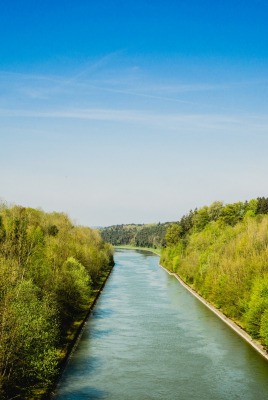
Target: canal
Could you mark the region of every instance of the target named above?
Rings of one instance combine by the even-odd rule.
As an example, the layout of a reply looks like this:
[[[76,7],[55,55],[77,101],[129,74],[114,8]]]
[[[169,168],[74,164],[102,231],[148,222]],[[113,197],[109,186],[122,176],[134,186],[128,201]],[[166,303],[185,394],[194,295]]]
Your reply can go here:
[[[127,250],[117,250],[115,254],[115,266],[97,303],[85,327],[81,338],[59,383],[54,399],[59,400],[98,399],[121,400],[147,400],[151,399],[168,400],[230,400],[234,399],[249,400],[266,400],[268,396],[268,363],[256,351],[214,314],[194,297],[172,276],[159,267],[159,257],[151,253]]]

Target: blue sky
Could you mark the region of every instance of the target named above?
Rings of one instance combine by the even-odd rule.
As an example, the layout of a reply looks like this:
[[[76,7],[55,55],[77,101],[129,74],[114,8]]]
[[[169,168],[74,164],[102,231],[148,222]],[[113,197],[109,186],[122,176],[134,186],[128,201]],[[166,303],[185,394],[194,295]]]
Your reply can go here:
[[[41,208],[47,211],[65,211],[78,223],[93,226],[121,223],[144,223],[177,220],[191,209],[219,200],[231,202],[268,195],[268,169],[267,156],[268,134],[268,4],[265,0],[223,1],[118,1],[37,1],[0,1],[0,198],[8,202]]]

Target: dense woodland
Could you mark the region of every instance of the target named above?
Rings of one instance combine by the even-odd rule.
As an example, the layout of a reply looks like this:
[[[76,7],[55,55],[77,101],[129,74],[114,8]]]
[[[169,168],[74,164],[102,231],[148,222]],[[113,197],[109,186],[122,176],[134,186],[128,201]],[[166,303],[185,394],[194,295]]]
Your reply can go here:
[[[34,209],[15,206],[11,207],[1,204],[0,209],[0,399],[21,398],[38,398],[38,393],[50,385],[58,371],[58,367],[74,325],[85,316],[92,298],[92,292],[102,276],[108,273],[113,262],[112,247],[104,243],[97,231],[74,225],[64,213],[47,213]]]
[[[220,202],[215,202],[210,207],[206,206],[191,212],[185,216],[177,223],[170,226],[167,231],[166,238],[167,247],[162,251],[161,262],[163,266],[176,273],[206,299],[243,327],[255,338],[260,340],[264,345],[268,346],[268,214],[268,198],[259,198],[246,202],[240,202],[224,205]]]
[[[100,229],[101,237],[102,235],[103,240],[115,246],[126,245],[141,247],[160,248],[165,245],[165,237],[167,229],[172,223],[157,223],[159,224],[136,225],[137,224],[121,225],[116,225],[105,228]]]

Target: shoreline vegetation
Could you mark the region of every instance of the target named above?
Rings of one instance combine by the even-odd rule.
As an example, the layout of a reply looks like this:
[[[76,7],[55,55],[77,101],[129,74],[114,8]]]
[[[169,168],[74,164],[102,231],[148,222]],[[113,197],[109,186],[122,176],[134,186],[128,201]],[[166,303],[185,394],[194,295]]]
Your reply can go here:
[[[261,344],[266,351],[268,345],[268,198],[259,198],[248,201],[224,205],[220,202],[215,202],[210,206],[205,206],[198,210],[192,211],[180,221],[168,228],[166,236],[167,246],[162,250],[160,263],[169,271],[176,274],[190,287],[210,304],[243,329],[255,341]]]
[[[234,321],[228,317],[204,298],[190,286],[181,279],[177,273],[171,272],[166,268],[159,263],[159,266],[164,270],[171,276],[174,276],[184,288],[188,291],[201,302],[216,315],[226,324],[246,341],[262,356],[268,361],[268,353],[263,345],[258,341],[253,338],[239,325]],[[115,249],[138,250],[144,250],[155,254],[160,257],[161,249],[145,248],[125,245],[123,246],[114,246]]]
[[[154,252],[154,247],[161,247],[160,264],[171,273],[178,277],[198,296],[216,312],[225,321],[236,329],[254,347],[260,349],[266,357],[268,345],[268,198],[259,197],[249,201],[226,204],[220,201],[216,201],[209,206],[204,206],[198,209],[192,210],[178,221],[161,228],[161,232],[165,231],[165,236],[157,239],[161,246],[155,246],[156,236],[152,235],[152,231],[139,226],[139,239],[142,233],[143,243],[150,243],[144,247]],[[104,232],[113,245],[129,245],[125,248],[135,248],[134,244],[138,239],[136,228],[131,225],[124,226],[117,225],[106,228]],[[160,231],[160,226],[155,224],[154,233]]]
[[[102,275],[92,291],[92,294],[88,305],[88,309],[83,319],[81,320],[74,321],[71,333],[68,337],[68,341],[64,349],[62,349],[62,355],[61,359],[59,363],[59,371],[56,377],[52,386],[48,391],[44,393],[40,399],[48,400],[52,400],[55,396],[57,387],[60,379],[66,367],[73,352],[78,344],[84,328],[87,321],[90,316],[107,281],[108,280],[113,268],[112,264],[111,268]],[[30,400],[37,400],[35,397]]]
[[[204,298],[190,286],[181,279],[178,274],[170,271],[159,263],[159,266],[169,274],[170,276],[174,276],[184,288],[188,291],[201,302],[216,315],[226,324],[246,341],[262,356],[268,361],[268,353],[263,345],[258,341],[253,338],[239,325],[234,321],[228,317]],[[146,248],[138,247],[127,245],[123,245],[121,246],[114,246],[115,249],[138,250],[151,252],[160,257],[161,253],[161,249]]]
[[[27,208],[20,206],[9,206],[0,203],[0,398],[4,400],[19,398],[26,400],[41,400],[49,397],[79,336],[85,322],[114,264],[112,246],[103,241],[98,231],[86,227],[74,225],[65,213],[46,213],[39,209]]]
[[[236,322],[229,318],[217,308],[210,303],[198,293],[190,286],[181,279],[178,274],[169,271],[169,270],[159,263],[159,266],[170,275],[175,277],[183,287],[187,290],[202,303],[226,324],[245,340],[247,342],[263,357],[268,361],[268,353],[263,345],[259,341],[255,340],[239,325]],[[124,245],[126,246],[114,246],[115,250],[117,249],[130,250],[136,250],[147,251],[155,254],[160,257],[161,253],[161,249],[153,249],[148,247],[146,248],[140,247],[130,246]]]

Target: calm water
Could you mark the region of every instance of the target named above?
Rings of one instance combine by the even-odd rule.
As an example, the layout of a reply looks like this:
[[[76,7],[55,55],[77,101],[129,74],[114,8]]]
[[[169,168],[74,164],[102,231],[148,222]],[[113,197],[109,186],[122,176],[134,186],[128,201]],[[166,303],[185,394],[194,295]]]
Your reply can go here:
[[[145,400],[149,399],[174,400],[230,400],[234,399],[249,400],[268,400],[268,363],[245,342],[201,303],[183,288],[175,278],[170,276],[158,266],[159,258],[149,253],[125,250],[120,250],[115,253],[116,264],[90,319],[86,325],[80,341],[60,382],[56,396],[56,400],[98,399],[121,400]]]

